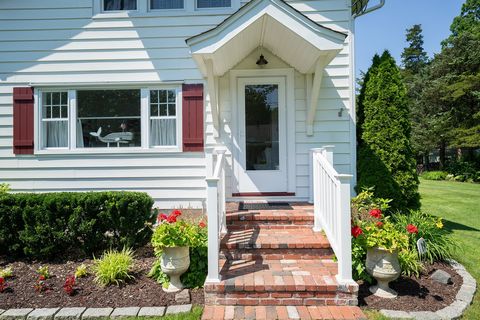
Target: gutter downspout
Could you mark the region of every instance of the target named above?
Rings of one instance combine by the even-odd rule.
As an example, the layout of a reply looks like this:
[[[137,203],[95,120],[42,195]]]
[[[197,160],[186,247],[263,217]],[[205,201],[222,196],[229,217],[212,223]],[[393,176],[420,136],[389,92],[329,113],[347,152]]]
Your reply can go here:
[[[378,4],[367,9],[361,12],[354,15],[353,18],[354,19],[361,16],[372,12],[377,10],[381,8],[385,5],[385,0],[380,0],[379,4]]]

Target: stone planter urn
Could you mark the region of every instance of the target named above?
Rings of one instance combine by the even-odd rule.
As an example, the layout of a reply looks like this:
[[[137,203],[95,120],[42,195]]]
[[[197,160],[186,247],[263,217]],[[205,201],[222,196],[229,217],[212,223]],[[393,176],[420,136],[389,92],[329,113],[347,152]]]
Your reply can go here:
[[[168,288],[162,288],[166,292],[177,292],[183,289],[183,286],[179,277],[188,270],[190,263],[189,251],[189,247],[167,247],[169,248],[164,248],[160,260],[161,269],[168,277],[169,275],[170,283]]]
[[[377,285],[369,287],[369,290],[375,295],[384,298],[393,298],[397,297],[397,292],[390,288],[389,287],[389,283],[399,277],[401,273],[401,268],[398,259],[398,251],[391,252],[382,248],[375,247],[367,249],[366,268],[368,273],[374,277],[377,281]]]

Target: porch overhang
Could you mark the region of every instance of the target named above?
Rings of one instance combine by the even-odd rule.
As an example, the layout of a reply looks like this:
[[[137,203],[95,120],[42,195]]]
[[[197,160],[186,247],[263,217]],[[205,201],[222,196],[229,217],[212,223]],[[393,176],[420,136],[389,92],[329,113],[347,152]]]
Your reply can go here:
[[[265,48],[301,73],[314,75],[312,82],[311,98],[317,98],[311,101],[311,106],[308,111],[307,121],[313,121],[321,82],[323,70],[343,48],[347,35],[323,26],[310,19],[286,3],[282,0],[252,0],[214,28],[186,40],[192,55],[202,73],[207,79],[214,126],[218,126],[218,107],[217,103],[218,95],[218,89],[216,85],[218,77],[223,75],[244,59],[249,54],[258,47]],[[313,125],[307,124],[308,131],[313,133]]]

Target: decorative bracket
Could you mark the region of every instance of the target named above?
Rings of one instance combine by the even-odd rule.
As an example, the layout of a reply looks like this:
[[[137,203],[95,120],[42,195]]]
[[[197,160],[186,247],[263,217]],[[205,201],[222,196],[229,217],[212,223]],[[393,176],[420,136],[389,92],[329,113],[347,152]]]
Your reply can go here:
[[[207,85],[209,96],[211,108],[213,125],[214,127],[214,137],[217,138],[219,137],[220,128],[219,127],[219,113],[220,113],[218,101],[218,77],[214,76],[213,65],[213,60],[210,58],[205,60],[205,63],[207,71]]]
[[[324,57],[319,57],[315,65],[315,71],[312,83],[312,75],[307,73],[307,99],[309,102],[307,107],[306,128],[306,132],[307,136],[312,136],[314,132],[314,123],[318,102],[320,92],[320,88],[322,83],[323,77],[323,72],[328,60],[323,58]]]

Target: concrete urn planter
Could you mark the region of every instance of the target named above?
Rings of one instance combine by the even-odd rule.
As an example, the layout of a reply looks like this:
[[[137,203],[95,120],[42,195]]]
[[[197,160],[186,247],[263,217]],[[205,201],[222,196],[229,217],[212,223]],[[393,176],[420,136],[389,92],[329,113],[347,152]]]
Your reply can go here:
[[[170,247],[168,248],[164,248],[160,260],[161,269],[165,274],[169,276],[170,283],[168,288],[163,288],[164,291],[169,292],[175,292],[179,291],[183,289],[183,284],[181,283],[180,276],[188,270],[190,263],[189,251],[189,247]]]
[[[384,298],[393,298],[397,297],[397,292],[390,288],[388,284],[399,277],[401,273],[401,268],[398,259],[398,251],[391,252],[382,248],[375,247],[367,249],[367,255],[366,264],[367,272],[377,280],[377,285],[369,287],[369,290],[375,295]]]

